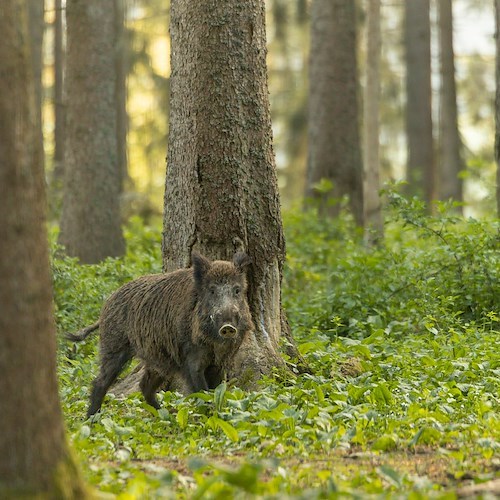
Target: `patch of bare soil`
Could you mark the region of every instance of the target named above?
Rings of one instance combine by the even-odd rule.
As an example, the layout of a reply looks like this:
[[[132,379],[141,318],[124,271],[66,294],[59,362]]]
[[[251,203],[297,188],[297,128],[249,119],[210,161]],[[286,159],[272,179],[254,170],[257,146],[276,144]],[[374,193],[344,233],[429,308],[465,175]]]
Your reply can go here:
[[[407,451],[399,451],[382,453],[364,452],[359,450],[341,451],[336,450],[329,454],[316,459],[295,457],[279,457],[279,465],[298,477],[306,477],[308,470],[316,471],[325,470],[334,471],[334,475],[345,479],[371,473],[382,466],[388,466],[402,476],[406,476],[411,479],[419,478],[430,482],[446,490],[454,491],[457,496],[463,498],[472,498],[480,495],[494,498],[500,495],[500,458],[487,459],[476,456],[467,457],[463,460],[458,460],[446,450],[439,450],[428,448],[419,448],[413,452]],[[178,459],[158,458],[149,461],[134,460],[135,465],[146,472],[176,471],[185,478],[193,475],[189,467],[189,459]],[[220,466],[237,468],[248,457],[242,455],[222,456],[218,455],[202,457],[209,462]],[[263,469],[262,480],[270,477],[275,473],[273,468]]]

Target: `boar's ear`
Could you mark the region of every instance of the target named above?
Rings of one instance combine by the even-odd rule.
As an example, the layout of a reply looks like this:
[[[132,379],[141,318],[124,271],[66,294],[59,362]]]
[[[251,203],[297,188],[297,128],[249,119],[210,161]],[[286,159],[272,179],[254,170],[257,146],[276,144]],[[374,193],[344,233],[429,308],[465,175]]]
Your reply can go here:
[[[246,267],[250,265],[251,264],[251,260],[249,256],[245,253],[243,252],[236,252],[233,258],[233,263],[236,268],[240,273],[244,273],[246,269]]]
[[[193,266],[195,281],[199,283],[203,280],[203,278],[209,270],[211,264],[209,260],[205,257],[199,253],[193,250],[191,257]]]

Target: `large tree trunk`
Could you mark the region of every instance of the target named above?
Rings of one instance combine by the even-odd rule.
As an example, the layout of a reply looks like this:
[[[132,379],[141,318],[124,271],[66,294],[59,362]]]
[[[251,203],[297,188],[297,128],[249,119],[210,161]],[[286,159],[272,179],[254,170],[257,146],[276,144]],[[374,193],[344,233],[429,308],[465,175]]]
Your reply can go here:
[[[379,193],[380,187],[379,172],[380,168],[379,147],[379,108],[380,86],[380,54],[381,44],[380,21],[380,0],[369,0],[367,8],[367,24],[366,79],[364,93],[364,154],[365,176],[364,204],[365,222],[365,240],[370,244],[375,244],[383,238],[384,230],[381,201]]]
[[[114,2],[67,0],[66,14],[67,18],[67,69],[66,74],[67,118],[67,134],[63,205],[60,240],[69,255],[79,257],[82,263],[96,263],[109,256],[115,257],[124,254],[124,241],[121,230],[119,205],[120,179],[117,156],[116,95],[116,69],[114,56],[115,22]]]
[[[43,158],[39,116],[36,107],[32,72],[30,67],[25,0],[2,0],[0,7],[0,59],[2,63],[2,77],[0,81],[0,291],[0,400],[2,404],[0,415],[0,498],[85,498],[86,494],[66,444],[62,416],[59,404],[56,374],[56,352],[55,329],[52,313],[52,295],[45,225],[45,212]]]
[[[431,66],[429,0],[405,0],[405,40],[407,69],[406,76],[406,90],[407,94],[406,117],[407,145],[408,149],[407,168],[408,194],[420,196],[430,204],[435,196],[434,151],[432,121]]]
[[[163,247],[164,270],[170,271],[190,265],[191,250],[195,249],[212,258],[231,259],[236,250],[246,250],[253,262],[250,273],[248,299],[256,330],[250,339],[242,346],[233,371],[228,377],[235,378],[240,386],[250,387],[261,374],[284,364],[280,352],[283,348],[292,358],[299,358],[299,369],[305,369],[305,363],[298,353],[281,305],[280,284],[285,251],[273,151],[267,86],[264,5],[262,0],[249,0],[242,3],[232,0],[208,0],[201,2],[186,0],[173,0],[171,4],[171,88],[169,144],[165,199]],[[116,395],[136,391],[143,372],[141,364],[134,371],[111,389]],[[182,384],[174,380],[169,388],[182,389]]]
[[[295,350],[281,306],[280,286],[285,250],[273,150],[267,83],[266,60],[265,11],[263,0],[208,0],[200,3],[187,0],[173,0],[171,4],[171,101],[169,147],[165,199],[163,252],[165,269],[169,271],[189,265],[193,248],[213,258],[230,259],[236,250],[244,249],[254,262],[249,277],[249,302],[256,329],[252,345],[246,346],[240,368],[234,375],[240,376],[247,364],[266,373],[273,365],[282,364],[279,349],[284,338]]]
[[[451,0],[438,0],[440,60],[441,77],[440,100],[440,157],[438,187],[438,199],[446,200],[462,201],[462,182],[460,174],[464,167],[461,152],[462,146],[458,126],[457,105],[453,42],[453,27],[452,4]]]
[[[332,197],[338,199],[345,195],[349,196],[351,210],[358,225],[363,226],[363,200],[362,161],[359,128],[358,81],[356,34],[356,2],[352,0],[313,0],[311,8],[311,40],[309,86],[309,139],[308,172],[306,195],[320,200],[320,210],[326,215],[337,215],[340,207],[338,203],[332,203]],[[331,192],[325,189],[317,189],[318,185],[323,179],[334,183]]]

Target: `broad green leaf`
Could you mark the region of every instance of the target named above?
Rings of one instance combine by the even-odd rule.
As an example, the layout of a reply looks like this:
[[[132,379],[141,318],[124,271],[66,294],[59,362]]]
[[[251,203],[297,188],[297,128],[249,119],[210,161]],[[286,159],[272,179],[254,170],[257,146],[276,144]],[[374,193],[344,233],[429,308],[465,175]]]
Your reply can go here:
[[[387,451],[392,450],[396,448],[397,444],[393,436],[384,435],[379,438],[375,441],[371,447],[374,450]]]
[[[320,386],[318,384],[315,388],[316,395],[319,403],[323,403],[325,398],[324,395],[324,394]]]
[[[91,429],[90,426],[86,425],[82,425],[82,426],[80,429],[80,437],[84,439],[88,438],[89,437],[91,433]]]
[[[372,394],[377,402],[387,405],[391,404],[393,399],[391,393],[384,382],[381,382],[372,390]]]
[[[353,346],[353,351],[363,356],[367,359],[371,359],[372,355],[370,349],[365,345],[359,344],[355,346]]]
[[[157,410],[157,414],[161,420],[170,420],[171,415],[169,411],[168,410],[164,408],[159,408],[161,409]],[[149,408],[148,409],[149,411]]]
[[[240,441],[239,440],[239,436],[237,431],[232,425],[222,419],[218,424],[219,426],[230,440],[234,442]]]
[[[101,423],[108,432],[113,432],[115,425],[112,419],[107,417],[101,419]]]
[[[216,412],[220,413],[223,409],[224,405],[227,386],[226,382],[224,381],[216,387],[214,391],[214,403]]]
[[[177,423],[178,423],[180,428],[184,430],[187,426],[188,421],[188,417],[189,411],[187,407],[183,407],[178,410],[178,412],[176,417]]]
[[[231,441],[236,442],[240,439],[237,431],[232,425],[220,418],[214,415],[207,421],[213,428],[218,428],[222,430]]]
[[[422,444],[432,444],[436,442],[441,436],[441,432],[436,429],[432,428],[433,427],[424,426],[417,432],[409,443],[410,446],[414,446],[419,443]]]

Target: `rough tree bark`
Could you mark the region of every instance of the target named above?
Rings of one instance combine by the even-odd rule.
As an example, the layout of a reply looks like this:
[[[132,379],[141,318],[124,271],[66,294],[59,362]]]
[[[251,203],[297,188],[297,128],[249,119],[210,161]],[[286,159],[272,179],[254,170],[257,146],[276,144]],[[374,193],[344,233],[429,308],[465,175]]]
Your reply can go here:
[[[366,79],[364,93],[364,158],[365,172],[364,187],[365,240],[370,244],[375,244],[383,238],[384,230],[381,199],[379,194],[380,188],[379,172],[380,168],[379,145],[379,107],[380,85],[380,57],[381,43],[380,20],[380,0],[369,0],[367,8],[367,24]]]
[[[0,414],[0,498],[86,498],[86,492],[66,443],[62,415],[60,410],[56,374],[56,352],[55,329],[52,313],[52,297],[45,223],[45,212],[43,158],[39,116],[36,110],[33,74],[30,67],[25,0],[2,0],[0,7],[0,58],[2,62],[0,80],[0,308],[0,400],[2,404]]]
[[[165,270],[170,271],[190,265],[191,252],[194,248],[213,259],[231,259],[236,250],[245,250],[253,261],[249,275],[248,300],[256,328],[253,336],[242,347],[230,378],[236,378],[240,386],[251,386],[254,380],[274,367],[285,365],[280,353],[283,349],[294,358],[299,356],[281,305],[280,285],[285,249],[273,152],[266,69],[265,11],[263,0],[208,0],[201,2],[186,0],[172,0],[171,5],[171,99],[169,143],[164,212],[163,257]],[[129,392],[136,389],[141,373],[139,369],[112,390],[116,393]],[[173,388],[179,387],[174,381]]]
[[[407,94],[406,119],[407,145],[408,149],[407,168],[408,194],[421,196],[430,204],[435,196],[434,151],[432,119],[431,61],[430,40],[430,0],[405,0],[405,40],[407,71],[406,76],[406,90]]]
[[[64,245],[69,255],[79,257],[82,263],[96,263],[109,256],[115,257],[124,254],[124,241],[121,230],[119,199],[120,189],[120,176],[117,157],[116,94],[115,88],[116,72],[114,54],[115,26],[114,2],[102,2],[98,0],[67,0],[66,9],[67,33],[66,104],[67,116],[63,205],[61,223],[60,243]]]
[[[213,258],[230,259],[236,250],[243,249],[250,255],[253,264],[249,279],[249,304],[256,325],[255,340],[244,355],[264,372],[282,362],[279,352],[283,339],[291,348],[292,354],[297,354],[281,306],[280,287],[285,248],[275,167],[267,85],[265,18],[265,9],[263,0],[250,0],[242,3],[235,0],[212,0],[201,2],[174,0],[171,4],[171,100],[168,163],[165,195],[163,252],[165,269],[169,271],[189,265],[191,251],[195,249]]]
[[[320,199],[320,211],[326,215],[337,215],[340,208],[339,203],[333,204],[331,198],[338,199],[345,195],[349,195],[350,207],[358,226],[363,226],[363,170],[359,126],[357,48],[356,43],[356,2],[352,0],[313,0],[311,7],[311,40],[309,82],[309,128],[308,173],[306,196]],[[326,192],[315,188],[324,179],[333,182],[333,192]]]
[[[459,173],[465,168],[461,153],[462,147],[458,126],[458,119],[455,74],[453,42],[453,25],[452,4],[451,0],[438,0],[438,14],[440,57],[440,70],[441,76],[439,121],[440,127],[439,147],[438,192],[438,199],[446,200],[462,201],[462,181]]]

